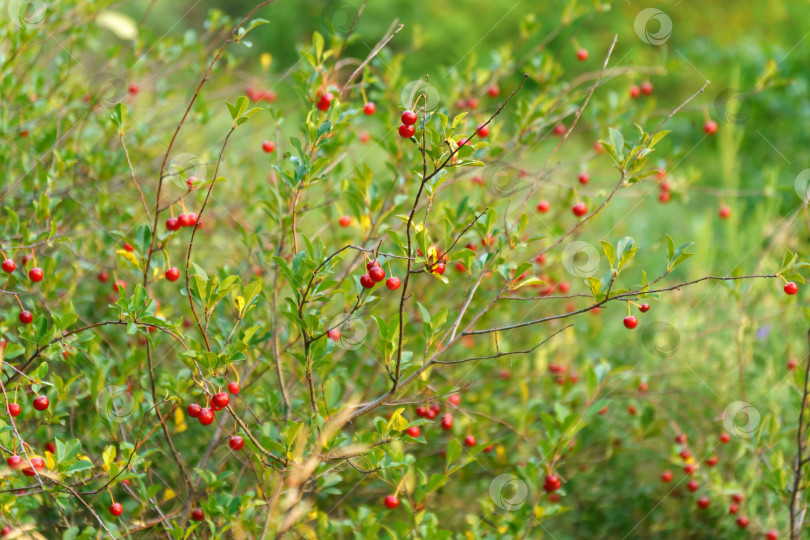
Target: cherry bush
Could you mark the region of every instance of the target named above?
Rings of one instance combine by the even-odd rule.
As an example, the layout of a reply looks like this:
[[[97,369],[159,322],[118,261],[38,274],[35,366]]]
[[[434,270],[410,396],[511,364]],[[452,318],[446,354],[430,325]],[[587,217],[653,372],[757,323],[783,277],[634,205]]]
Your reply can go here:
[[[667,48],[666,14],[640,12],[633,30],[598,42],[578,33],[589,18],[607,16],[607,5],[567,3],[555,30],[526,15],[510,43],[478,48],[450,69],[415,75],[403,67],[410,50],[397,20],[381,35],[361,35],[362,7],[339,25],[310,32],[295,64],[282,70],[252,40],[274,16],[268,0],[235,19],[213,8],[201,28],[162,35],[116,11],[115,2],[53,2],[10,2],[2,26],[0,238],[4,282],[0,293],[0,388],[6,412],[0,421],[2,536],[44,538],[482,538],[800,538],[806,505],[807,310],[802,303],[808,173],[787,184],[776,166],[758,173],[759,190],[743,203],[740,164],[746,161],[740,98],[729,89],[717,94],[709,81],[669,86],[666,60],[616,64],[631,46],[655,55]],[[744,100],[781,93],[788,80],[769,62]],[[701,185],[701,171],[722,176],[724,183]]]

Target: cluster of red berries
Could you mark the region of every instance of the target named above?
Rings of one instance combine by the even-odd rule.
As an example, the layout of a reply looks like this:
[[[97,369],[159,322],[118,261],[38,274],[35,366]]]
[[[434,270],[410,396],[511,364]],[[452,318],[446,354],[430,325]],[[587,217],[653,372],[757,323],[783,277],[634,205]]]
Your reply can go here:
[[[187,411],[190,416],[199,420],[200,424],[207,426],[213,423],[215,415],[214,413],[227,407],[230,402],[230,397],[228,393],[224,392],[218,392],[211,397],[210,402],[210,406],[204,408],[195,403],[188,405]],[[236,451],[243,449],[244,441],[241,436],[235,435],[229,439],[229,446]],[[229,383],[228,388],[228,392],[233,395],[238,395],[240,391],[240,387],[238,383],[234,381]]]
[[[373,260],[368,262],[366,266],[368,273],[361,276],[360,281],[361,285],[366,289],[371,289],[378,283],[385,279],[386,273],[377,260]],[[399,288],[401,284],[400,278],[393,276],[386,280],[386,287],[390,290],[395,290]]]
[[[548,493],[552,493],[560,489],[562,485],[561,480],[555,475],[547,475],[544,481],[543,489]]]
[[[635,84],[631,86],[629,91],[631,99],[635,99],[643,95],[651,95],[653,91],[653,84],[649,81],[643,81],[640,86]]]
[[[262,102],[262,101],[271,103],[275,102],[277,98],[277,94],[272,90],[268,90],[264,91],[260,90],[257,90],[252,87],[247,87],[245,90],[246,95],[251,101],[256,102]]]
[[[165,224],[167,229],[170,231],[175,231],[185,227],[192,227],[196,225],[198,221],[195,213],[184,214],[179,215],[177,218],[171,217],[167,219]]]
[[[623,319],[623,323],[625,327],[629,329],[633,329],[637,327],[638,321],[636,317],[632,315],[629,315]],[[640,312],[645,313],[650,310],[650,305],[645,303],[638,306]]]
[[[401,137],[408,139],[414,136],[415,132],[415,125],[418,119],[417,113],[407,110],[402,113],[401,118],[402,123],[399,127],[399,133]]]
[[[44,271],[39,267],[35,267],[28,271],[28,276],[31,281],[37,283],[41,282],[44,278]],[[11,259],[4,259],[1,266],[3,271],[9,274],[15,271],[16,267],[16,263]],[[23,260],[24,265],[30,258],[26,256]]]

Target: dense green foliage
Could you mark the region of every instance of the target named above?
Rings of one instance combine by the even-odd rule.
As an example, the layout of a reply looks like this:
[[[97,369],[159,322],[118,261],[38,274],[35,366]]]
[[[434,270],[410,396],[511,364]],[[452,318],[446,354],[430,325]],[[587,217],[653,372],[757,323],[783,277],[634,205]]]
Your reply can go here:
[[[801,134],[810,116],[804,8],[786,1],[728,11],[722,3],[649,12],[629,3],[439,4],[342,3],[216,2],[205,8],[190,2],[8,2],[2,7],[0,57],[0,251],[3,261],[0,321],[0,449],[7,465],[0,476],[0,520],[6,537],[61,538],[764,538],[768,531],[800,537],[807,494],[805,463],[808,310],[804,307],[810,174]],[[401,123],[405,110],[416,113],[413,137]]]

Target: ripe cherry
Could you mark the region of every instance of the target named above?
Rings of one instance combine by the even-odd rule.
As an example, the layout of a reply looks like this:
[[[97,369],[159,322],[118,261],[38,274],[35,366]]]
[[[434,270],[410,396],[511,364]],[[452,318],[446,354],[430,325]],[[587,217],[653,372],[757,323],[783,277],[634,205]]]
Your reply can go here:
[[[427,408],[424,406],[419,406],[416,408],[416,412],[417,416],[422,417],[426,417],[427,415]]]
[[[19,314],[19,318],[20,322],[26,325],[30,324],[33,320],[33,315],[30,311],[26,310],[24,310]]]
[[[129,94],[133,95],[133,96],[137,95],[140,91],[140,86],[136,83],[131,83],[129,86],[128,90]]]
[[[338,222],[340,226],[345,228],[349,226],[351,222],[351,218],[347,215],[344,215],[339,218]]]
[[[736,504],[731,504],[729,507],[729,514],[737,514],[737,513],[739,510],[739,506]]]
[[[583,172],[579,174],[578,179],[579,183],[584,185],[589,183],[590,179],[589,175],[587,172]]]
[[[660,202],[665,204],[670,201],[671,197],[671,193],[668,191],[661,191],[658,198]]]
[[[643,303],[639,308],[640,311],[644,313],[648,312],[650,308],[650,305],[645,303]]]
[[[19,404],[15,403],[9,403],[7,408],[9,413],[12,417],[17,417],[21,412],[21,407]]]
[[[720,436],[720,441],[724,444],[726,444],[730,442],[731,438],[730,434],[728,433],[722,433]]]
[[[42,269],[38,267],[35,267],[30,270],[28,275],[32,282],[41,282],[44,277],[44,273]]]
[[[167,219],[165,224],[168,231],[175,231],[179,230],[181,226],[179,220],[176,218],[172,217]]]
[[[557,491],[561,486],[561,481],[556,475],[550,475],[545,478],[543,488],[547,493],[551,493]]]
[[[43,395],[44,396],[38,396],[33,400],[33,404],[34,408],[38,411],[42,411],[46,410],[49,406],[49,401],[47,397]]]
[[[195,403],[191,403],[193,404],[188,405],[187,409],[188,415],[194,418],[200,417],[199,416],[202,410],[201,406]]]
[[[176,282],[179,278],[179,270],[175,267],[173,267],[166,270],[165,275],[166,279],[171,282]]]
[[[741,515],[741,516],[737,518],[736,522],[739,528],[745,528],[748,526],[749,522],[749,518],[745,515]]]
[[[7,465],[13,470],[18,470],[22,468],[23,462],[23,458],[17,455],[11,455],[7,460]]]
[[[377,266],[370,269],[368,274],[374,282],[381,282],[385,277],[385,271],[381,267]]]
[[[778,540],[779,536],[778,531],[774,530],[771,530],[767,532],[765,536],[766,540]]]
[[[242,437],[237,435],[235,435],[229,439],[229,445],[232,450],[237,451],[242,449],[244,445],[244,441]]]
[[[411,126],[417,123],[418,117],[416,113],[409,110],[407,110],[402,113],[401,118],[402,124]]]
[[[542,213],[544,213],[548,212],[550,208],[550,204],[548,201],[542,200],[537,205],[537,210]]]
[[[553,132],[555,135],[562,136],[566,131],[566,126],[563,124],[558,124],[553,127]]]
[[[798,285],[794,282],[787,282],[789,283],[785,284],[784,289],[785,293],[789,295],[795,295],[798,291]]]
[[[733,494],[732,495],[732,500],[736,503],[742,503],[745,497],[742,493],[735,493]]]
[[[488,87],[487,92],[488,95],[493,98],[498,97],[498,96],[500,92],[499,87],[496,85],[492,85]]]
[[[603,145],[599,141],[595,141],[593,144],[594,151],[598,154],[603,154],[605,153],[605,149]]]
[[[687,488],[690,492],[694,492],[698,490],[699,488],[699,484],[698,482],[694,480],[690,480],[687,484]]]
[[[629,329],[633,329],[637,327],[638,322],[636,317],[634,316],[628,316],[623,319],[624,326]]]
[[[318,109],[325,112],[329,110],[334,97],[330,92],[324,92],[319,98],[317,104]]]
[[[468,435],[464,440],[464,442],[465,446],[470,447],[471,447],[475,446],[476,442],[476,438],[472,435]]]
[[[668,471],[664,471],[661,475],[661,479],[664,483],[668,483],[672,481],[673,477],[673,473],[671,471],[667,470]]]
[[[329,330],[328,329],[327,334],[326,334],[328,338],[334,342],[340,341],[341,337],[341,332],[339,328],[333,328]]]
[[[431,420],[435,419],[435,418],[439,412],[431,408],[426,411],[426,415],[425,417]]]
[[[123,247],[124,247],[125,250],[129,252],[134,252],[135,248],[130,244],[127,242],[125,242]]]
[[[589,55],[587,50],[583,48],[582,48],[577,51],[577,59],[582,62],[587,61]]]
[[[719,459],[719,457],[715,455],[712,456],[706,459],[705,463],[710,467],[714,466],[718,463]]]
[[[225,408],[230,402],[230,397],[228,393],[224,392],[220,392],[212,395],[211,403],[215,410],[220,410]]]
[[[401,124],[399,128],[399,133],[401,137],[408,139],[414,136],[415,132],[415,127],[411,125]]]
[[[109,508],[109,510],[110,514],[117,517],[122,515],[123,511],[123,506],[118,502],[114,502]]]
[[[704,132],[708,135],[713,135],[717,132],[718,126],[716,122],[712,120],[709,120],[705,122],[704,127]]]
[[[401,283],[400,279],[397,277],[391,277],[386,280],[386,287],[390,290],[395,290],[399,288]]]
[[[723,205],[719,210],[719,217],[722,219],[726,219],[731,215],[731,211],[730,207]]]
[[[472,110],[477,109],[479,104],[479,101],[476,97],[472,97],[467,100],[467,107]]]
[[[412,427],[407,428],[406,433],[410,436],[414,438],[418,438],[421,434],[421,430],[419,426],[410,426]]]
[[[687,436],[684,434],[678,434],[675,438],[675,442],[679,444],[685,444],[687,441]]]
[[[203,425],[210,425],[214,420],[214,411],[209,408],[202,408],[198,416],[199,422]]]
[[[369,274],[363,274],[360,278],[360,282],[363,288],[369,289],[373,288],[376,282],[371,278]]]
[[[233,395],[238,395],[240,392],[240,386],[238,382],[234,381],[233,381],[229,383],[228,387],[228,391]]]
[[[461,396],[458,394],[453,394],[448,397],[448,402],[455,406],[458,406],[461,402]]]
[[[363,111],[365,115],[370,116],[374,114],[376,110],[376,106],[375,103],[371,102],[367,102],[364,106]]]
[[[487,138],[490,132],[490,129],[488,125],[479,125],[477,132],[477,134],[482,138]]]
[[[692,456],[691,452],[687,449],[684,449],[680,451],[679,456],[684,460],[688,460]]]
[[[652,94],[653,90],[653,86],[651,82],[649,81],[643,81],[640,87],[641,92],[645,95],[649,95]]]
[[[446,270],[446,266],[444,262],[438,262],[433,266],[432,271],[433,272],[440,275],[444,274],[445,270]]]
[[[387,508],[392,509],[393,509],[397,508],[399,504],[399,500],[396,495],[387,495],[384,500],[384,504]]]
[[[641,89],[636,85],[632,85],[630,88],[630,98],[635,99],[639,97],[641,93]]]
[[[97,276],[98,281],[102,283],[106,283],[109,279],[109,273],[105,271],[101,271]]]
[[[695,464],[691,463],[687,463],[683,468],[685,474],[690,475],[694,474],[697,468]],[[688,455],[691,456],[691,454],[687,452]],[[688,458],[683,458],[686,459]]]
[[[453,418],[452,414],[448,413],[447,413],[441,417],[441,425],[442,429],[447,430],[445,431],[452,429],[453,423]]]
[[[9,259],[5,259],[2,264],[2,269],[7,273],[11,273],[16,269],[16,265],[13,260]]]
[[[702,509],[706,509],[708,508],[710,504],[710,499],[705,496],[698,499],[697,502],[698,507]]]
[[[792,371],[797,367],[798,363],[798,361],[794,358],[792,358],[788,361],[787,366],[788,370]]]
[[[572,211],[575,216],[580,217],[584,216],[587,212],[587,207],[585,203],[581,202],[579,202],[572,207]]]
[[[196,521],[202,521],[205,519],[205,515],[202,509],[198,508],[196,508],[192,510],[191,514],[191,518]]]
[[[45,469],[45,463],[43,459],[39,457],[34,457],[30,459],[30,466],[26,461],[22,465],[22,472],[27,476],[35,476],[35,471],[39,471]],[[31,465],[34,465],[32,470]]]
[[[190,217],[188,214],[180,214],[177,219],[177,220],[179,227],[187,227],[191,226],[191,222]]]
[[[262,146],[262,150],[266,153],[272,153],[275,149],[275,143],[272,141],[268,140],[263,142]]]

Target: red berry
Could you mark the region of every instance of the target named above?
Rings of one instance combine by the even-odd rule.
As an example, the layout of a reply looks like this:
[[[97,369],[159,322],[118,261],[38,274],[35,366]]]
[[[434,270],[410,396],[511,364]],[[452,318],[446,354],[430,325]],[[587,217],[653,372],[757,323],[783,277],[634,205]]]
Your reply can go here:
[[[439,412],[431,408],[426,411],[426,415],[425,417],[432,420],[433,418],[434,420],[437,415],[438,413]]]
[[[2,269],[7,273],[11,273],[16,269],[16,265],[13,260],[9,259],[5,259],[2,264]]]
[[[584,185],[589,183],[590,179],[589,175],[587,172],[583,172],[579,174],[578,179],[579,183]]]
[[[706,459],[706,464],[711,467],[717,464],[719,460],[719,456],[714,455],[709,458]]]
[[[232,450],[237,451],[242,449],[244,445],[244,441],[242,437],[237,435],[235,435],[229,439],[229,445]]]
[[[317,104],[317,108],[322,111],[329,111],[332,101],[334,97],[330,92],[326,92],[319,97]]]
[[[685,444],[687,441],[687,436],[684,434],[678,434],[675,438],[675,442],[679,444]]]
[[[683,449],[685,450],[681,450],[681,452],[679,454],[682,459],[687,460],[691,457],[692,454],[691,453],[688,449]]]
[[[372,102],[367,102],[364,106],[363,110],[365,115],[366,115],[370,116],[374,114],[376,110],[376,105]]]
[[[554,134],[560,136],[564,134],[565,134],[567,127],[563,124],[558,124],[554,126],[553,131]]]
[[[165,224],[168,231],[175,231],[179,230],[181,226],[179,220],[176,218],[171,218],[167,219]]]
[[[401,283],[400,279],[397,277],[391,277],[386,280],[386,287],[390,290],[395,290],[399,288]]]
[[[191,514],[191,518],[196,521],[202,521],[205,519],[205,515],[202,509],[198,508],[196,508],[192,510]]]
[[[774,530],[771,530],[767,532],[765,536],[766,540],[778,540],[779,536],[778,531]]]
[[[433,266],[432,271],[437,274],[441,275],[444,274],[446,267],[445,263],[442,262],[438,262]]]
[[[702,509],[706,509],[708,508],[710,504],[710,499],[705,496],[698,499],[697,502],[698,507]]]
[[[14,417],[18,416],[21,412],[21,407],[19,404],[15,403],[9,403],[7,408],[10,415]]]
[[[399,128],[399,133],[401,137],[408,139],[414,136],[415,132],[415,127],[411,125],[402,124]]]
[[[624,326],[629,329],[633,329],[637,327],[638,322],[636,317],[634,316],[628,316],[623,319]]]
[[[731,437],[730,434],[726,433],[722,433],[720,436],[720,438],[721,442],[725,444],[729,442],[730,442]]]
[[[479,100],[474,97],[472,97],[467,100],[467,106],[471,109],[477,109],[479,104]]]
[[[488,125],[480,125],[478,128],[477,133],[481,138],[487,138],[490,132],[490,129]]]
[[[363,288],[369,289],[373,288],[376,282],[371,278],[369,274],[363,274],[360,278],[360,282]]]
[[[744,499],[744,495],[741,493],[736,493],[732,495],[732,500],[736,503],[742,503]]]
[[[402,123],[406,125],[413,125],[417,123],[418,117],[416,113],[409,110],[407,110],[402,113],[401,118]]]
[[[451,429],[453,424],[453,418],[452,414],[448,413],[447,413],[442,417],[441,421],[441,425],[442,429],[446,430],[446,431]]]
[[[12,532],[12,528],[8,526],[5,526],[0,529],[0,537],[5,537]]]
[[[45,463],[43,459],[39,457],[34,457],[30,459],[30,465],[26,462],[22,462],[22,472],[27,476],[35,476],[35,471],[43,470],[45,467]],[[34,465],[32,470],[31,465]]]
[[[484,453],[489,453],[494,449],[494,445],[491,444],[484,448]]]
[[[54,442],[49,442],[45,444],[45,449],[46,451],[52,453],[50,454],[55,454],[56,452],[56,446]]]
[[[368,274],[374,282],[381,282],[385,277],[385,271],[381,267],[377,266],[370,269]]]
[[[461,402],[461,396],[458,394],[453,394],[448,397],[448,402],[455,406],[458,406]]]
[[[112,287],[115,292],[118,292],[120,288],[121,289],[126,289],[126,283],[121,280],[117,280],[117,281],[113,283]]]
[[[793,370],[797,367],[798,363],[798,361],[794,358],[792,358],[788,361],[787,366],[788,370]]]
[[[648,312],[650,308],[650,305],[645,303],[643,303],[639,308],[640,311],[644,313]]]
[[[268,140],[263,142],[262,147],[262,148],[265,153],[272,153],[275,149],[275,143],[272,141]]]
[[[140,86],[139,85],[135,83],[131,83],[129,86],[128,90],[129,94],[133,95],[133,96],[138,94],[140,90]]]
[[[632,99],[636,99],[640,96],[641,92],[640,88],[636,85],[632,85],[630,88],[630,96]]]
[[[213,395],[211,401],[212,406],[216,410],[220,410],[225,408],[230,402],[230,397],[228,393],[224,392],[220,392]]]
[[[649,81],[643,81],[640,88],[641,92],[645,95],[648,95],[652,94],[653,90],[653,86],[651,82]]]
[[[658,198],[660,202],[665,204],[666,203],[670,201],[671,197],[671,193],[668,191],[664,191],[662,190],[659,194]]]
[[[199,422],[203,425],[210,425],[214,420],[214,411],[209,408],[202,408],[198,416]]]
[[[101,271],[97,276],[98,281],[103,283],[107,282],[109,278],[109,274],[105,271]]]
[[[38,411],[42,411],[46,410],[49,406],[49,399],[45,396],[37,396],[33,401],[34,408]]]
[[[186,215],[187,227],[192,227],[196,225],[197,223],[197,215],[194,213],[190,213]]]
[[[345,215],[341,217],[340,216],[339,223],[340,226],[345,228],[349,226],[351,222],[351,218],[347,215]]]
[[[699,484],[698,482],[694,480],[690,480],[687,484],[687,488],[690,492],[694,492],[698,490],[699,488]]]
[[[672,481],[673,477],[673,473],[672,472],[667,470],[662,473],[661,478],[661,479],[664,483],[668,483]]]
[[[191,223],[189,215],[185,214],[180,214],[177,219],[177,224],[178,222],[179,227],[187,227],[191,225]]]
[[[694,473],[696,469],[696,465],[691,463],[687,463],[683,468],[685,474],[690,475],[694,474]]]
[[[133,252],[135,248],[130,244],[127,242],[125,242],[123,247],[124,247],[125,250],[129,252]]]
[[[173,268],[170,268],[165,272],[165,276],[168,281],[173,282],[177,281],[179,278],[179,270],[175,267],[171,267]]]
[[[468,435],[464,440],[464,444],[468,447],[472,447],[475,446],[476,442],[476,438],[472,435]]]
[[[798,291],[798,285],[794,282],[790,282],[786,284],[785,283],[784,289],[785,293],[789,295],[795,295]]]
[[[737,514],[739,507],[737,504],[731,504],[729,507],[729,514]]]
[[[587,212],[587,207],[585,203],[581,202],[579,202],[572,207],[572,211],[575,216],[580,217],[584,216]]]
[[[558,490],[561,486],[561,481],[556,475],[550,475],[545,478],[543,488],[547,493],[551,493]]]
[[[426,417],[427,415],[427,408],[423,406],[419,406],[416,408],[416,412],[417,416],[422,417]]]
[[[336,328],[334,328],[327,331],[327,337],[334,342],[338,342],[341,338],[341,334],[340,329]]]
[[[7,465],[13,470],[18,470],[22,467],[23,463],[23,458],[19,456],[15,455],[11,455],[7,460]]]
[[[713,135],[717,132],[718,126],[716,122],[712,120],[709,120],[705,122],[704,127],[704,132],[708,135]]]
[[[487,93],[490,97],[494,98],[498,96],[500,92],[499,87],[496,85],[492,85],[487,88]]]
[[[397,508],[399,504],[399,500],[396,495],[387,495],[384,500],[384,504],[387,508],[392,509],[393,509]]]
[[[30,311],[26,310],[23,310],[19,315],[19,319],[21,323],[26,324],[30,324],[33,320],[33,315]]]
[[[544,213],[548,212],[550,208],[550,204],[548,201],[542,200],[537,205],[537,210],[542,213]]]
[[[587,60],[589,55],[587,50],[583,48],[582,48],[577,51],[577,59],[583,62]]]
[[[187,408],[187,411],[189,415],[190,416],[194,418],[200,417],[199,416],[202,410],[201,406],[195,403],[191,403]]]
[[[419,426],[413,426],[408,428],[407,427],[406,433],[410,436],[414,438],[418,438],[421,434],[421,430]]]
[[[29,278],[34,282],[41,282],[44,277],[44,273],[42,269],[37,266],[29,271]]]
[[[605,149],[603,145],[598,141],[595,141],[593,144],[594,151],[598,154],[602,154],[605,153]]]
[[[747,527],[749,523],[749,519],[747,516],[743,515],[739,517],[738,517],[736,521],[737,524],[739,528],[745,528]]]
[[[109,507],[109,510],[110,514],[117,517],[122,515],[123,511],[123,508],[121,504],[122,503],[116,502]]]
[[[240,386],[238,382],[233,381],[229,383],[228,387],[228,391],[233,395],[238,395],[240,392]]]
[[[731,215],[731,211],[730,207],[726,206],[722,206],[719,210],[719,217],[722,219],[726,219]]]

